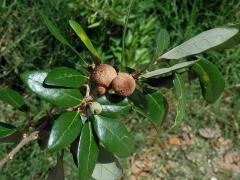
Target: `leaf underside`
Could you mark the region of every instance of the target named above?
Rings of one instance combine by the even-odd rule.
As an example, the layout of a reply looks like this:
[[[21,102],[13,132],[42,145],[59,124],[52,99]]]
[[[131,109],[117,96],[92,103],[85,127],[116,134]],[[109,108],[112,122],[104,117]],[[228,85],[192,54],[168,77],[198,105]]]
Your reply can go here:
[[[189,61],[176,64],[168,68],[163,68],[159,69],[149,72],[148,72],[145,74],[141,75],[141,77],[145,78],[149,78],[154,76],[158,76],[172,72],[183,68],[186,68],[193,65],[194,64],[198,62],[198,60],[193,60],[195,61]]]
[[[225,42],[236,35],[239,31],[239,29],[235,28],[215,28],[203,32],[185,42],[169,51],[158,58],[161,59],[179,59],[184,57],[201,53],[213,48]]]
[[[180,74],[176,73],[175,74],[175,78],[173,83],[174,85],[175,94],[177,99],[177,115],[176,115],[174,124],[171,128],[171,129],[175,129],[175,128],[179,127],[184,118],[186,107],[186,91],[184,82]]]

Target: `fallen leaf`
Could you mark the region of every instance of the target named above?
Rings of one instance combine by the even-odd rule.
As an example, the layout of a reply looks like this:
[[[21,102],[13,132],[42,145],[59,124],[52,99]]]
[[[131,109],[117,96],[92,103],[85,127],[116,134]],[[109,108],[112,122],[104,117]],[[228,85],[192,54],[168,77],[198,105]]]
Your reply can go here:
[[[172,145],[181,145],[181,140],[177,137],[170,137],[168,141],[169,144]]]
[[[218,167],[219,169],[229,171],[234,174],[239,173],[240,173],[240,167],[237,165],[229,163],[222,162],[218,164]]]
[[[189,133],[185,132],[184,132],[182,136],[183,136],[183,144],[187,145],[191,145],[192,144],[191,135]]]
[[[207,139],[213,139],[217,138],[221,136],[221,131],[218,129],[205,128],[201,128],[200,130],[199,128],[199,134],[203,137]]]
[[[240,152],[235,152],[237,151],[233,152],[230,152],[225,155],[224,158],[225,163],[239,163],[240,166]]]

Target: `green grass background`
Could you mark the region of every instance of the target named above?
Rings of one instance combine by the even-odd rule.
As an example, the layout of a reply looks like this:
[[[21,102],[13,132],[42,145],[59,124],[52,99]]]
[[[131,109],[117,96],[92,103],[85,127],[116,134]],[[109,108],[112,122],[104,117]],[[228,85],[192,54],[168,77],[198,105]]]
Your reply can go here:
[[[52,68],[58,66],[66,66],[78,69],[81,63],[77,56],[69,49],[60,44],[48,31],[41,18],[42,14],[46,15],[58,26],[74,47],[86,58],[90,58],[89,54],[71,29],[68,24],[68,19],[74,19],[81,23],[95,46],[101,54],[105,62],[119,63],[122,51],[121,42],[124,20],[129,2],[128,0],[115,0],[111,1],[103,0],[40,0],[36,1],[26,0],[0,0],[0,83],[2,87],[10,87],[24,93],[24,89],[18,75],[23,72],[29,70]],[[140,62],[145,63],[149,61],[154,48],[154,38],[159,28],[165,28],[170,32],[171,48],[204,30],[240,21],[240,1],[236,0],[179,0],[169,0],[165,1],[151,0],[135,0],[132,12],[130,16],[126,39],[126,60],[129,67],[133,67]],[[234,143],[233,150],[240,147],[239,123],[240,117],[239,109],[240,105],[239,92],[240,82],[240,46],[231,49],[222,51],[215,51],[202,55],[201,58],[207,59],[216,64],[225,77],[227,86],[221,99],[212,105],[206,104],[201,96],[199,84],[194,81],[189,87],[188,108],[184,126],[190,126],[193,133],[197,134],[199,128],[206,127],[214,127],[218,125],[221,129],[225,138],[231,139]],[[44,151],[40,151],[37,144],[32,143],[16,155],[0,172],[0,180],[31,179],[46,179],[49,168],[54,166],[57,158]],[[137,154],[146,145],[145,126],[149,123],[140,117],[136,118],[135,114],[125,120],[135,135],[137,143]],[[12,122],[19,125],[25,121],[24,115],[1,103],[0,116],[0,121]],[[76,170],[69,153],[65,153],[66,179],[76,179]],[[4,157],[14,146],[0,144],[0,158]],[[169,179],[175,177],[186,178],[186,174],[169,174]],[[195,177],[199,176],[198,166],[191,166]],[[162,132],[158,141],[163,139],[168,135]],[[175,157],[180,161],[184,161],[180,155]],[[162,156],[160,163],[164,163],[164,156]],[[26,98],[31,102],[32,95]],[[177,135],[182,129],[173,132]],[[129,164],[126,162],[126,172]],[[209,148],[202,146],[202,150]],[[225,177],[224,173],[218,177]]]

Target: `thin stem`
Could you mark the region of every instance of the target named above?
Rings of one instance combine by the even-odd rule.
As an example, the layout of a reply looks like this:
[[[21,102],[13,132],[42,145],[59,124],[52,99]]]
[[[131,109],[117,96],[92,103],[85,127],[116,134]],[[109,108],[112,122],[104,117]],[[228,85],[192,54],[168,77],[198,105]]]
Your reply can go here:
[[[87,67],[88,65],[88,63],[84,60],[80,54],[75,48],[70,45],[69,46],[79,57],[85,64]]]
[[[28,136],[25,134],[24,133],[23,138],[21,142],[9,153],[6,157],[1,160],[0,161],[0,169],[10,160],[12,160],[15,154],[19,152],[21,148],[22,148],[30,142],[38,139],[38,135],[39,131],[34,131],[33,133]]]
[[[130,14],[134,0],[131,0],[130,4],[129,5],[127,13],[125,22],[124,27],[122,39],[122,49],[121,64],[121,68],[122,70],[124,66],[125,68],[126,63],[125,62],[125,39],[128,23]]]

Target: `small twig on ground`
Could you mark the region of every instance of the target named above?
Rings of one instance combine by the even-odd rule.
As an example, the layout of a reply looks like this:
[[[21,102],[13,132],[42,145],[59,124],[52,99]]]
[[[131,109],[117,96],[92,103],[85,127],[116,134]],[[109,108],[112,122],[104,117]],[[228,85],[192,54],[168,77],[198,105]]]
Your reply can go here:
[[[25,134],[24,133],[23,138],[21,142],[9,153],[6,157],[1,160],[0,161],[0,169],[4,166],[7,161],[12,160],[15,154],[19,151],[21,151],[19,150],[30,142],[38,139],[38,135],[39,131],[35,131],[28,136]]]

